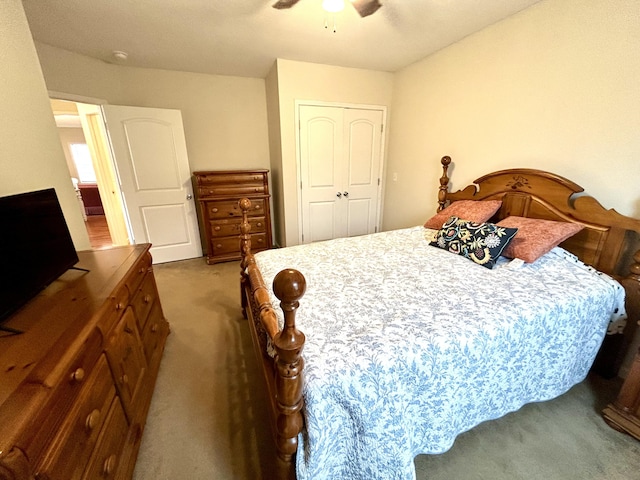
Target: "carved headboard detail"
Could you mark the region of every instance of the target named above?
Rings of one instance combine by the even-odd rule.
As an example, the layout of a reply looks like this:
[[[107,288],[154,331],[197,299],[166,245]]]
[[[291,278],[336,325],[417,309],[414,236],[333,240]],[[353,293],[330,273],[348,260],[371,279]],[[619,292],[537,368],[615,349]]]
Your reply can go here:
[[[622,215],[612,209],[607,210],[594,198],[583,194],[584,188],[561,176],[540,170],[532,169],[511,169],[495,172],[476,179],[474,184],[455,192],[447,192],[448,182],[447,169],[452,161],[448,156],[441,160],[444,174],[440,180],[441,188],[439,195],[440,209],[444,208],[448,203],[461,200],[475,200],[502,199],[503,205],[492,220],[497,221],[511,215],[577,223],[584,225],[584,229],[560,245],[575,254],[583,261],[606,273],[623,276],[629,274],[629,267],[633,262],[633,256],[640,248],[640,220]]]

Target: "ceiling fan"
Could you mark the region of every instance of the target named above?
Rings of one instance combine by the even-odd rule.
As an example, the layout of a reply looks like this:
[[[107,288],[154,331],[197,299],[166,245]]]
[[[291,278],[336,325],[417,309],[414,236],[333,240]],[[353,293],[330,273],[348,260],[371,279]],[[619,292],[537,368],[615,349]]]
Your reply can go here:
[[[365,17],[370,15],[374,13],[382,6],[378,0],[349,0],[358,13],[361,17]],[[296,4],[300,0],[279,0],[271,6],[274,8],[279,9],[286,9],[290,8]]]

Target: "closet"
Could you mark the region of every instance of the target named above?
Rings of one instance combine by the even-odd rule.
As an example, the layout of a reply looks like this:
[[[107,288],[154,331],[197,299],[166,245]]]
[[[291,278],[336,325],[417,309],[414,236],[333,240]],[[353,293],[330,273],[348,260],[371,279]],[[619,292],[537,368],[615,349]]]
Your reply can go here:
[[[384,119],[384,111],[380,108],[354,108],[337,106],[299,105],[299,141],[300,203],[302,243],[373,233],[378,231],[382,182],[382,154]]]

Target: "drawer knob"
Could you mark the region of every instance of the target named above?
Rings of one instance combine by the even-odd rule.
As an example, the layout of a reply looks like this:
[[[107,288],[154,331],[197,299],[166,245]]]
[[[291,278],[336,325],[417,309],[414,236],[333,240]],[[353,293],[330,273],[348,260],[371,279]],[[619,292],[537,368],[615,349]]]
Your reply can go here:
[[[120,378],[121,384],[123,385],[127,385],[129,381],[128,376],[129,375],[123,374]]]
[[[124,330],[124,332],[129,334],[133,333],[133,329],[128,325],[125,325]]]
[[[119,311],[123,309],[124,307],[123,303],[122,302],[118,302],[116,305],[116,310]]]
[[[217,243],[216,248],[222,248],[222,244],[218,244]]]
[[[142,274],[145,272],[145,267],[142,267],[139,269],[139,273]]]
[[[260,210],[261,208],[261,206],[260,205],[256,205],[255,208],[255,210]]]
[[[153,333],[157,332],[158,328],[158,324],[156,323],[154,323],[151,327],[151,332]]]
[[[152,296],[150,294],[146,294],[144,297],[144,302],[146,303],[150,303],[152,299]]]
[[[208,194],[212,195],[214,192],[213,190],[208,190]]]
[[[262,227],[262,223],[260,222],[259,221],[256,225],[258,226],[256,227]]]
[[[259,238],[258,241],[258,243],[262,243],[265,241],[261,238]]]
[[[103,474],[104,476],[108,476],[114,473],[116,465],[117,459],[116,455],[112,454],[104,461],[103,468]]]
[[[77,368],[71,375],[71,380],[78,383],[82,382],[85,376],[85,372],[83,368]]]
[[[213,213],[217,213],[219,211],[218,208],[213,208],[212,211]]]
[[[221,227],[219,226],[217,226],[215,227],[214,228],[215,231],[220,231],[221,229]]]
[[[85,424],[86,430],[90,432],[91,431],[97,426],[100,418],[100,411],[97,409],[95,409],[87,416]]]

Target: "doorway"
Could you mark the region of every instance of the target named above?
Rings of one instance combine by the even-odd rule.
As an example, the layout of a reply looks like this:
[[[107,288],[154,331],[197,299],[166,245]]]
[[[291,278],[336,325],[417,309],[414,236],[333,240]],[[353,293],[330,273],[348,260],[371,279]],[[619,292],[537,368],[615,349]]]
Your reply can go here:
[[[84,219],[86,228],[92,249],[101,249],[110,248],[117,245],[112,237],[106,217],[94,165],[97,161],[92,156],[83,127],[77,103],[72,101],[50,99],[51,105],[70,176],[78,199],[79,208]]]
[[[153,263],[161,263],[199,257],[202,253],[182,117],[180,110],[143,107],[87,104],[74,101],[56,100],[51,102],[55,113],[71,109],[75,106],[85,139],[84,152],[88,149],[95,175],[93,194],[98,194],[107,228],[102,223],[93,228],[86,195],[79,184],[77,190],[92,242],[110,238],[111,246],[150,243]],[[70,153],[69,170],[77,175],[76,185],[83,170]]]

